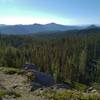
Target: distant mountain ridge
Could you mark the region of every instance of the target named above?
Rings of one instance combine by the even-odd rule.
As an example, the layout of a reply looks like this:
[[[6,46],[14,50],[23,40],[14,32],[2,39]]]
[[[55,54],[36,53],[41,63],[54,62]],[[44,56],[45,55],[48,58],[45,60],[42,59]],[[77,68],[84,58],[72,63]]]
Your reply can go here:
[[[45,25],[34,23],[36,24],[24,25],[7,25],[1,24],[0,27],[0,33],[5,34],[29,34],[33,33],[48,32],[52,32],[61,31],[76,30],[87,28],[86,26],[74,26],[64,25],[53,23],[45,24]],[[93,28],[93,25],[92,26]]]

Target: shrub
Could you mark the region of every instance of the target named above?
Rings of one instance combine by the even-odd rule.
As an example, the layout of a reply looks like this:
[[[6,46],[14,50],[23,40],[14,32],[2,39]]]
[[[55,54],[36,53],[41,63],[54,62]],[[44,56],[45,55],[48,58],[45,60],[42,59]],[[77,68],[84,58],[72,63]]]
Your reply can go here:
[[[100,83],[94,83],[93,82],[92,87],[98,91],[99,93],[100,91]]]
[[[14,95],[16,97],[21,97],[20,93],[18,93],[14,91],[9,91],[8,90],[7,95],[11,96]]]
[[[0,97],[2,97],[6,95],[10,96],[14,95],[16,97],[20,97],[22,96],[18,93],[14,91],[0,91]]]
[[[74,88],[79,91],[85,91],[86,90],[88,86],[87,85],[75,82],[74,83]]]
[[[59,92],[57,91],[50,90],[43,92],[37,95],[42,96],[43,96],[49,100],[52,100],[50,99],[55,100],[100,100],[100,96],[99,96],[95,94],[90,94],[76,91],[68,90],[63,90]]]
[[[19,69],[15,68],[4,67],[0,67],[0,71],[4,72],[6,74],[22,74],[24,72]]]
[[[6,92],[4,91],[0,91],[0,97],[7,95],[6,94]]]

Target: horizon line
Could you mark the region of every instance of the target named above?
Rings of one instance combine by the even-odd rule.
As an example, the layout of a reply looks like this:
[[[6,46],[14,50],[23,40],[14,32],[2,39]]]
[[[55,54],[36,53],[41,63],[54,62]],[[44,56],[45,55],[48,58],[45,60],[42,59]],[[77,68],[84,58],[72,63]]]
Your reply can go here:
[[[48,23],[44,23],[46,24],[40,23],[33,23],[33,24],[31,23],[25,24],[21,23],[17,24],[8,24],[4,23],[6,24],[0,23],[0,27],[1,26],[5,25],[4,26],[10,25],[9,26],[22,25],[35,25],[35,24],[42,25],[54,24],[58,25],[69,26],[90,26],[91,25],[100,26],[100,24],[71,24],[73,25],[69,24],[62,24],[54,22],[50,22]]]

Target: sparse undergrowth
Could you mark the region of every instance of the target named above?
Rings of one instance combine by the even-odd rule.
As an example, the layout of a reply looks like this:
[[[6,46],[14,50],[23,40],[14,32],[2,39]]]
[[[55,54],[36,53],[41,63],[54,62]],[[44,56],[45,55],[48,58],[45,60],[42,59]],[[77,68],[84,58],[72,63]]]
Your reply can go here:
[[[23,71],[19,69],[15,68],[4,67],[0,67],[0,71],[5,73],[6,74],[23,74]]]
[[[0,97],[3,97],[7,95],[10,96],[20,97],[22,96],[18,93],[14,91],[0,91]]]
[[[93,83],[92,85],[94,89],[95,87],[96,91],[97,89],[100,94],[100,83]]]
[[[86,91],[86,90],[89,86],[86,85],[81,83],[75,82],[74,83],[74,89],[78,90],[79,91],[84,91],[82,92]]]
[[[51,90],[48,90],[38,93],[35,94],[38,96],[44,97],[50,100],[100,100],[100,96],[96,94],[88,94],[81,92],[69,90],[55,91]]]

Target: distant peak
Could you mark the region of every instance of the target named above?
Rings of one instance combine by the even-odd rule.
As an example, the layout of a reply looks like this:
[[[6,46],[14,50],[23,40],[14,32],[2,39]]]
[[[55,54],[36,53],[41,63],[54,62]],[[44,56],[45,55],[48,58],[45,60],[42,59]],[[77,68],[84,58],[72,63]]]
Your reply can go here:
[[[87,28],[97,28],[97,26],[93,24],[94,25],[91,25]]]
[[[52,23],[54,22],[50,23],[48,24],[58,24],[56,23]]]
[[[40,25],[42,24],[36,23],[32,24],[35,25]]]
[[[47,25],[60,25],[56,23],[51,22],[53,23],[44,24]]]

